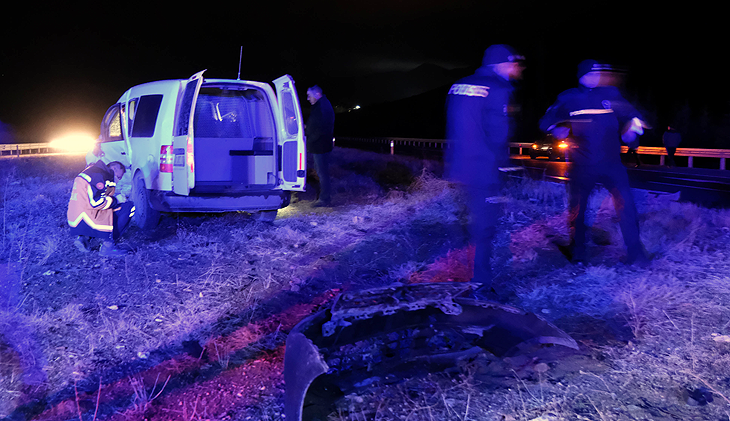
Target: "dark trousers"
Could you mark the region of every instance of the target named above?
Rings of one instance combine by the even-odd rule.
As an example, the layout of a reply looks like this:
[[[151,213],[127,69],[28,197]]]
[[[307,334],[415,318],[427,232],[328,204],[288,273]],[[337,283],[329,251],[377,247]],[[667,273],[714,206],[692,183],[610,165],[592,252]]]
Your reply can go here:
[[[121,203],[119,208],[115,209],[113,215],[113,229],[112,236],[115,241],[119,239],[124,232],[128,227],[134,214],[135,207],[133,203],[128,201],[128,202]]]
[[[128,227],[134,214],[134,204],[131,202],[126,202],[119,204],[119,207],[113,210],[113,228],[111,233],[107,231],[99,231],[86,224],[86,222],[82,220],[77,227],[72,227],[71,230],[72,235],[100,238],[104,241],[118,240]]]
[[[569,224],[574,243],[573,253],[574,259],[586,259],[586,240],[587,228],[585,224],[585,215],[589,196],[598,183],[602,184],[612,196],[620,227],[627,250],[627,260],[631,262],[642,255],[644,249],[640,239],[639,232],[638,214],[630,187],[627,171],[624,166],[616,166],[612,168],[607,168],[600,172],[596,172],[591,169],[577,167],[572,171],[569,185],[570,193],[569,216]]]
[[[632,157],[636,166],[640,166],[642,164],[638,153],[636,148],[629,148],[628,151],[629,156]]]
[[[475,246],[474,275],[472,282],[482,283],[486,288],[491,285],[493,275],[491,265],[491,259],[493,255],[493,242],[496,232],[496,228],[501,212],[501,205],[494,202],[493,198],[499,194],[499,187],[495,186],[467,186],[466,191],[468,198],[468,207],[470,215],[469,232],[471,243]]]
[[[325,202],[331,202],[331,191],[329,169],[329,165],[331,152],[326,153],[318,154],[312,154],[315,166],[315,170],[319,179],[319,189],[318,200]]]
[[[674,148],[666,147],[667,152],[668,156],[667,162],[667,166],[672,167],[676,166],[675,165],[674,157],[677,148],[675,146]]]

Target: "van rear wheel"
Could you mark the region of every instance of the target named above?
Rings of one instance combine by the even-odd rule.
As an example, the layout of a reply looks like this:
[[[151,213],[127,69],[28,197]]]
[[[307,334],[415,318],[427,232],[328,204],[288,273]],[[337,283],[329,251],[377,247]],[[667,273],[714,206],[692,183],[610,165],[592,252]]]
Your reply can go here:
[[[140,229],[145,230],[155,229],[160,219],[160,212],[153,209],[150,205],[150,193],[146,186],[141,172],[138,172],[133,179],[133,200],[135,207],[134,222]]]

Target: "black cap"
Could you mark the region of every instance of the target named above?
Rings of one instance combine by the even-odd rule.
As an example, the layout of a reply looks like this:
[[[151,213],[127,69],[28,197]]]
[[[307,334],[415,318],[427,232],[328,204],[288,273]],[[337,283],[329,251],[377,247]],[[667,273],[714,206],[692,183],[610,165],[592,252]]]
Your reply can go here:
[[[502,44],[496,44],[487,48],[484,55],[482,65],[490,65],[508,62],[513,62],[524,61],[525,58],[508,45]]]
[[[578,65],[577,78],[579,79],[586,74],[590,72],[603,71],[613,71],[612,66],[604,63],[600,63],[595,60],[589,59],[583,61]]]

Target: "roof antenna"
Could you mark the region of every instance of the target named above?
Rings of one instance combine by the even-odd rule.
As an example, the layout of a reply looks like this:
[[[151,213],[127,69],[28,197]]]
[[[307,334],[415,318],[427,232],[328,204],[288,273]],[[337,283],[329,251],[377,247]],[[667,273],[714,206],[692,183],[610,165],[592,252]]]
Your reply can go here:
[[[241,65],[242,55],[242,49],[243,47],[241,45],[239,57],[239,62],[238,73],[237,80],[240,80]]]

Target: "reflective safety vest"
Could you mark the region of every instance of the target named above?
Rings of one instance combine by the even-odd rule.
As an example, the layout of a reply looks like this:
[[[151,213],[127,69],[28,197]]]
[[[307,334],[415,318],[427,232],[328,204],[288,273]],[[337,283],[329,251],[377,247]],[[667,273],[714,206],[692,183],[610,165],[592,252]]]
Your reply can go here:
[[[90,229],[102,233],[113,233],[113,209],[118,205],[117,200],[114,196],[115,189],[114,174],[101,160],[96,163],[90,165],[75,178],[67,213],[68,224],[72,229],[72,233],[79,235],[94,235],[86,231]]]

